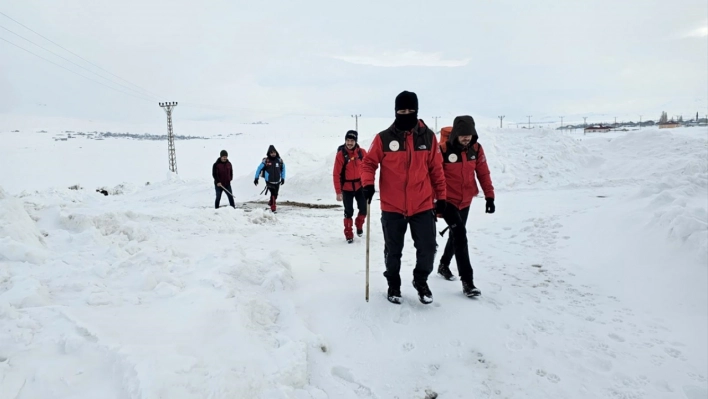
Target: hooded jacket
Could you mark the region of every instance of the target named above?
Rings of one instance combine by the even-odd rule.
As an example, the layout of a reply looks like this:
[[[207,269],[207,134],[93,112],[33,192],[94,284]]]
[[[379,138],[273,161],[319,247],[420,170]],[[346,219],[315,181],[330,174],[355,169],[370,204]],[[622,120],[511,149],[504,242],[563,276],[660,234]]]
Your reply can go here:
[[[478,178],[486,198],[494,198],[494,189],[484,151],[481,145],[477,141],[478,136],[472,118],[468,116],[456,117],[454,124],[441,158],[446,184],[447,202],[453,205],[458,209],[463,209],[470,206],[472,200],[479,192],[477,182]],[[472,135],[472,140],[467,147],[463,147],[458,140],[459,135]]]
[[[259,175],[263,172],[266,183],[279,184],[286,178],[286,171],[285,166],[278,152],[273,145],[270,145],[266,154],[266,156],[258,167],[255,174],[255,180],[259,179]],[[276,157],[270,157],[270,152],[276,151]]]
[[[443,172],[441,154],[435,134],[420,119],[417,126],[409,131],[397,130],[394,125],[376,135],[371,145],[362,167],[362,182],[363,186],[374,185],[377,168],[381,165],[379,184],[381,207],[382,211],[393,212],[409,216],[434,209],[434,199],[446,200],[445,178]]]

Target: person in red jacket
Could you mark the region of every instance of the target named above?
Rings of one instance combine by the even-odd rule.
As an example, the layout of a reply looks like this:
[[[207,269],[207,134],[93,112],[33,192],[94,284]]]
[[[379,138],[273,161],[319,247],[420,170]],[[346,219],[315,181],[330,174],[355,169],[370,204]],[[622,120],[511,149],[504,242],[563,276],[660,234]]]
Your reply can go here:
[[[358,146],[358,132],[350,129],[345,135],[345,144],[340,146],[337,150],[333,171],[333,182],[338,201],[344,201],[344,231],[345,237],[348,243],[353,243],[353,234],[352,227],[355,223],[358,237],[361,237],[363,233],[363,227],[367,213],[366,200],[363,193],[361,181],[361,167],[367,152]],[[354,211],[353,206],[354,199],[356,199],[358,212],[355,222],[352,219]]]
[[[446,191],[440,150],[434,132],[418,119],[418,98],[414,92],[403,91],[395,99],[395,121],[390,127],[376,135],[364,160],[362,171],[362,185],[369,204],[375,192],[374,182],[377,168],[381,167],[379,184],[382,215],[381,220],[384,237],[385,276],[388,282],[388,300],[393,303],[401,303],[400,270],[405,234],[409,223],[416,251],[416,265],[413,272],[413,285],[421,302],[427,305],[434,300],[426,279],[433,270],[436,247],[435,212],[442,213],[445,205]]]
[[[470,297],[480,295],[480,290],[474,286],[473,272],[469,256],[466,225],[472,199],[479,193],[476,179],[480,181],[486,200],[485,213],[495,213],[494,196],[494,190],[485,154],[481,145],[477,142],[478,136],[473,117],[465,115],[454,118],[452,130],[446,143],[441,145],[443,166],[446,184],[447,203],[444,213],[444,217],[449,226],[451,232],[438,268],[438,274],[449,280],[455,280],[449,266],[454,254],[464,294]]]

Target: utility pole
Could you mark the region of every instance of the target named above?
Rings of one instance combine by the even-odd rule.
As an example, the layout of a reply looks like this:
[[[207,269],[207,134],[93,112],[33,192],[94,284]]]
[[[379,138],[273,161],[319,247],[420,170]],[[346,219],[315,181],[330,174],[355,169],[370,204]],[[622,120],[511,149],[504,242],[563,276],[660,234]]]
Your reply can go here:
[[[563,118],[565,117],[561,116],[560,115],[561,123],[561,129],[563,129]]]
[[[435,129],[434,133],[438,134],[437,121],[440,117],[441,116],[434,116],[433,118],[435,121]]]
[[[177,173],[176,159],[174,139],[172,119],[172,109],[179,104],[176,102],[169,102],[165,103],[159,103],[160,107],[164,109],[167,115],[168,137],[168,151],[170,171],[176,173]]]
[[[641,130],[642,124],[641,126],[642,122],[642,115],[639,115],[640,119],[639,120],[639,127]]]
[[[530,128],[530,120],[531,116],[526,116],[529,118],[528,120],[529,130]]]
[[[503,116],[498,116],[500,119],[500,128],[504,127],[502,126],[503,124],[503,119],[506,117],[502,115]]]
[[[358,118],[361,117],[361,114],[354,114],[356,115],[351,115],[354,119],[355,117],[355,129],[358,133]]]
[[[614,123],[616,127],[617,125],[617,120],[616,122],[617,118],[618,117],[614,117]]]
[[[584,121],[584,127],[587,127],[587,125],[586,121],[587,117],[583,117]]]

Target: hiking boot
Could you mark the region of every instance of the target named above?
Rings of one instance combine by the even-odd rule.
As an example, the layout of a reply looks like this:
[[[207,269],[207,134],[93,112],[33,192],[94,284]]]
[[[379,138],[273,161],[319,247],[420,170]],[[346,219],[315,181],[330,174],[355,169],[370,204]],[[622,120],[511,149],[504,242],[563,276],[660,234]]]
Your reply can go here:
[[[427,282],[416,281],[415,278],[412,283],[414,287],[417,291],[420,302],[424,304],[429,304],[433,302],[433,296],[428,286]]]
[[[450,270],[448,265],[446,265],[440,262],[437,273],[447,280],[451,281],[455,280],[455,277]]]
[[[396,287],[389,287],[388,289],[388,293],[387,298],[389,302],[396,304],[401,304],[401,295],[400,288]]]
[[[462,281],[463,293],[468,297],[473,297],[481,295],[481,291],[477,288],[475,287],[473,282],[470,282]]]

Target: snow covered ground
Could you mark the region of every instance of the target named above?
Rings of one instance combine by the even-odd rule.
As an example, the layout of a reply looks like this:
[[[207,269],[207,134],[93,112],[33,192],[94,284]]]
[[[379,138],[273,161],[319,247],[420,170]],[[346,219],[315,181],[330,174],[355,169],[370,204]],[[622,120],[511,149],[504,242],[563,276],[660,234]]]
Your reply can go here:
[[[307,208],[284,206],[274,215],[251,201],[264,199],[252,182],[257,164],[271,142],[280,149],[289,172],[280,199],[336,206],[330,180],[334,154],[352,120],[300,120],[286,124],[239,126],[242,135],[221,139],[176,142],[179,176],[167,174],[166,143],[118,139],[53,141],[51,136],[70,126],[43,133],[0,131],[0,377],[0,399],[55,398],[488,398],[707,398],[708,387],[708,130],[698,128],[587,135],[523,129],[484,129],[480,131],[497,191],[497,214],[485,215],[482,200],[473,201],[468,228],[476,282],[484,294],[476,300],[463,297],[460,284],[430,275],[434,304],[419,304],[410,285],[415,249],[407,239],[402,268],[404,305],[398,306],[386,302],[382,260],[383,243],[376,195],[371,220],[371,300],[364,301],[365,239],[347,245],[343,238],[341,208]],[[225,147],[236,170],[233,186],[240,207],[213,209],[212,164]],[[365,146],[389,122],[361,119],[361,143]],[[106,185],[113,195],[103,196],[93,190]],[[68,190],[75,183],[85,189]]]

